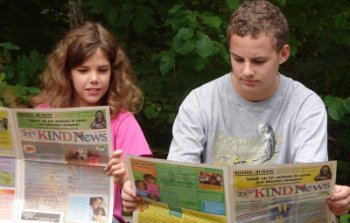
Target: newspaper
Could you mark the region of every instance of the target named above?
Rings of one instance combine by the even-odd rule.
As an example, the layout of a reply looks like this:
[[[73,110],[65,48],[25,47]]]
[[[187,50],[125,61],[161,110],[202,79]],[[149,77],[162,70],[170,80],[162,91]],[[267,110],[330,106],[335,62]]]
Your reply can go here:
[[[0,108],[0,223],[42,223],[46,222],[65,223],[86,223],[93,222],[104,223],[112,221],[114,184],[113,179],[105,173],[104,168],[112,152],[110,129],[110,117],[108,107],[103,106],[99,107],[60,109],[14,109]]]
[[[127,156],[128,167],[132,180],[135,185],[137,193],[142,197],[144,201],[134,213],[133,222],[152,223],[163,222],[182,223],[189,222],[193,223],[216,222],[236,223],[240,222],[279,223],[285,222],[312,223],[326,223],[331,222],[331,216],[325,201],[331,194],[334,188],[336,175],[336,161],[332,161],[313,163],[248,166],[225,166],[202,164],[193,164],[163,160],[154,158],[147,158],[131,156]]]

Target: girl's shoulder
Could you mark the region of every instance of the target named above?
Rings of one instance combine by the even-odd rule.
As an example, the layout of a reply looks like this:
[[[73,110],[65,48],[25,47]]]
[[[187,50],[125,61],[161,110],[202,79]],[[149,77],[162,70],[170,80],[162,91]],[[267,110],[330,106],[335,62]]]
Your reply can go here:
[[[136,120],[133,114],[129,112],[125,111],[120,111],[119,113],[113,116],[111,116],[111,123],[113,124],[125,122],[131,122],[129,121],[133,122],[135,120]]]
[[[35,107],[35,108],[40,109],[45,109],[50,108],[50,106],[48,102],[46,102],[41,104],[40,104]]]
[[[112,120],[123,119],[130,116],[133,116],[133,114],[127,111],[119,111],[118,114],[112,116],[111,114],[111,118]]]

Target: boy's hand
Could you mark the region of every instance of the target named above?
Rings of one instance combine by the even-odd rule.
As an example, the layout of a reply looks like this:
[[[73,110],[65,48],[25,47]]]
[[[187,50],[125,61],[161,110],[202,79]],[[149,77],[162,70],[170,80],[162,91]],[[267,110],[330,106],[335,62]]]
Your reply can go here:
[[[121,193],[123,209],[126,212],[131,212],[135,210],[140,202],[142,201],[142,198],[138,196],[137,197],[136,191],[134,185],[132,185],[131,181],[128,180],[124,182],[123,187]]]
[[[122,159],[121,160],[122,150],[117,150],[115,151],[114,151],[107,164],[104,169],[108,175],[113,176],[116,184],[121,185],[123,182],[126,171],[126,166]]]
[[[332,196],[331,197],[327,199],[327,201],[330,211],[334,213],[336,215],[340,215],[348,213],[348,212],[350,208],[350,187],[348,186],[339,185],[335,185],[335,188]]]

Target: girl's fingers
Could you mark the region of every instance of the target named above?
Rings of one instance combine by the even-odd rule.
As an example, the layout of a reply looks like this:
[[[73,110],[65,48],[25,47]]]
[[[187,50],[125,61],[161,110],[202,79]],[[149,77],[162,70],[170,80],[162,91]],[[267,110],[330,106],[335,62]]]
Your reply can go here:
[[[117,150],[113,152],[112,155],[109,160],[104,169],[105,171],[109,170],[112,166],[121,162],[124,162],[121,160],[122,152],[124,151],[120,150]]]

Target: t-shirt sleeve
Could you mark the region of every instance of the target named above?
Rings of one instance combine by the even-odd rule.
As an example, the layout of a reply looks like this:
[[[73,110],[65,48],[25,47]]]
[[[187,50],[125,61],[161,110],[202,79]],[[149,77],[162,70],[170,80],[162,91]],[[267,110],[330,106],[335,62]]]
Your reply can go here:
[[[196,163],[200,163],[207,137],[206,138],[204,127],[204,122],[200,112],[200,104],[195,91],[192,91],[186,98],[181,105],[173,125],[172,134],[173,132],[173,138],[170,147],[169,153],[167,159],[171,160]]]
[[[124,159],[126,154],[140,156],[152,156],[152,153],[147,142],[140,126],[135,118],[131,113],[125,113],[121,115],[117,119],[112,121],[112,126],[111,124],[112,131],[112,135],[114,142],[114,150],[121,149],[123,152],[122,158]]]
[[[294,133],[293,141],[291,142],[293,151],[296,151],[296,154],[294,162],[310,162],[325,161],[328,159],[327,146],[327,113],[324,105],[321,99],[317,96],[313,95],[304,103],[299,112],[297,124]]]

